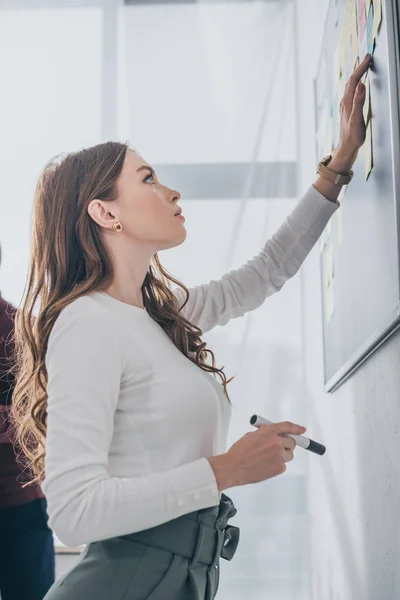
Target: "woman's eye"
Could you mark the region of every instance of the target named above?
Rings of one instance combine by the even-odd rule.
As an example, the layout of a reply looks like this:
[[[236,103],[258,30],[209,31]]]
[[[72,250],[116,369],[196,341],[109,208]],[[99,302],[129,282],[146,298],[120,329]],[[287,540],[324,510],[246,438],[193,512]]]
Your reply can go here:
[[[153,179],[153,181],[149,182],[153,184],[156,182],[154,182],[154,178],[153,174],[150,173],[145,179],[145,180],[143,181],[148,182],[150,178]]]

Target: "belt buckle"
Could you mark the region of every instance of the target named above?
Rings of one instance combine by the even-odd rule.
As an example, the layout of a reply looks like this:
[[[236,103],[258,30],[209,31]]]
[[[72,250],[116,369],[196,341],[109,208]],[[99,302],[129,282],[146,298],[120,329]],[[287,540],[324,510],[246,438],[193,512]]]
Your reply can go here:
[[[236,551],[239,541],[239,534],[240,530],[239,527],[228,525],[223,529],[216,529],[217,537],[216,548],[213,560],[210,566],[210,569],[214,567],[216,568],[220,557],[230,561],[233,557]]]
[[[230,561],[233,557],[236,551],[239,541],[240,534],[240,530],[238,526],[227,525],[224,531],[224,536],[222,549],[221,553],[221,557],[225,559]]]

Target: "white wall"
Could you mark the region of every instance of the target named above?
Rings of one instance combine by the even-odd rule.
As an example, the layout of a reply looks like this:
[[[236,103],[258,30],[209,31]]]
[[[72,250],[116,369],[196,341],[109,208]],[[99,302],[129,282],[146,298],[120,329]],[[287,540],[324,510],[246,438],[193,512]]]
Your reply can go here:
[[[295,129],[294,114],[293,73],[288,54],[293,51],[291,3],[279,0],[266,3],[262,1],[183,4],[132,6],[120,13],[119,43],[121,51],[126,50],[126,60],[129,67],[125,74],[127,116],[117,134],[125,136],[128,125],[131,141],[148,160],[155,163],[193,163],[238,162],[251,160],[260,124],[261,109],[267,95],[271,98],[259,160],[295,160],[296,154],[293,138]],[[286,109],[281,130],[275,120],[281,115],[282,101]],[[121,70],[121,82],[125,76]]]
[[[303,391],[308,407],[308,430],[327,445],[328,451],[322,459],[311,456],[309,460],[309,499],[311,530],[311,584],[310,600],[394,600],[400,598],[400,574],[399,570],[400,540],[398,522],[400,503],[400,480],[396,462],[400,440],[398,423],[400,419],[399,380],[400,338],[397,334],[380,349],[334,394],[323,393],[322,324],[320,289],[319,252],[315,247],[302,269],[302,298],[304,381]],[[315,74],[325,20],[326,0],[296,0],[298,30],[297,51],[300,88],[299,109],[299,187],[315,179],[315,165],[321,157],[316,157],[314,147],[314,109],[312,99],[312,81]]]
[[[27,10],[0,10],[0,76],[3,91],[0,97],[0,158],[2,183],[1,190],[0,239],[3,251],[0,285],[4,298],[19,305],[23,291],[29,254],[29,229],[34,188],[41,169],[53,155],[101,142],[101,75],[102,13],[99,8],[79,9],[33,9]]]

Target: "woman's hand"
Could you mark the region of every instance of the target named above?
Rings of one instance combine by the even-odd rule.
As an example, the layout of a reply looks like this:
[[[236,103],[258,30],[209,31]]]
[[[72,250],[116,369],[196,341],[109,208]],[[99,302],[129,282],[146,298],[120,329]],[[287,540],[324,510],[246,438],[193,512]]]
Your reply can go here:
[[[366,137],[366,126],[363,114],[363,108],[365,100],[366,89],[364,84],[360,81],[363,76],[371,65],[371,57],[368,53],[362,62],[355,70],[349,79],[346,85],[344,95],[340,103],[341,122],[340,129],[340,138],[337,152],[341,151],[340,154],[351,156],[357,153],[360,147],[364,144]]]
[[[290,437],[282,437],[283,433],[302,435],[306,428],[291,422],[282,422],[271,424],[262,425],[254,432],[249,432],[235,442],[226,453],[208,458],[215,475],[219,491],[232,487],[244,485],[251,483],[257,483],[281,474],[286,470],[286,462],[293,460],[293,452],[296,446],[296,441]]]
[[[328,168],[340,174],[348,174],[356,160],[360,147],[364,144],[366,137],[366,125],[364,121],[363,108],[365,100],[365,86],[359,81],[371,65],[371,57],[368,53],[363,61],[351,76],[346,85],[344,95],[340,103],[341,122],[340,129],[340,139],[337,147],[332,154],[332,158],[328,165]],[[336,203],[343,184],[335,184],[319,176],[314,184],[314,188],[329,200]]]

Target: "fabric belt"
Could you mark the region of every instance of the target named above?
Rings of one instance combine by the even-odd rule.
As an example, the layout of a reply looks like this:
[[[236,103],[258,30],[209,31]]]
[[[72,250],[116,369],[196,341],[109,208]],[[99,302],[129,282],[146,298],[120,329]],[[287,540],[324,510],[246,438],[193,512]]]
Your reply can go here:
[[[222,493],[219,507],[213,507],[209,509],[203,509],[190,514],[192,518],[187,515],[172,520],[153,528],[120,537],[173,553],[189,559],[191,568],[199,562],[204,563],[213,567],[218,563],[220,557],[230,561],[235,553],[239,542],[240,528],[235,526],[227,525],[227,520],[238,512],[231,499]],[[207,512],[218,510],[218,515],[213,526],[208,525],[204,522]],[[196,521],[192,515],[197,515]]]

